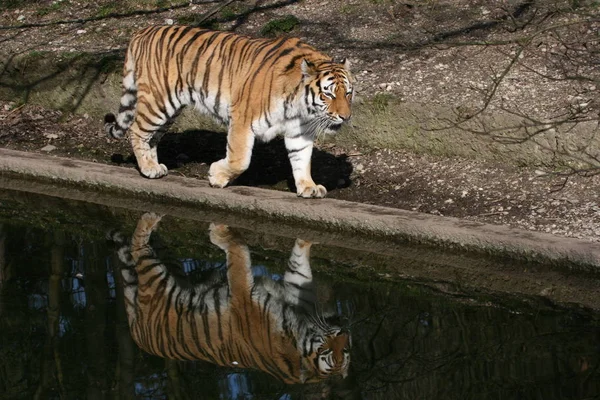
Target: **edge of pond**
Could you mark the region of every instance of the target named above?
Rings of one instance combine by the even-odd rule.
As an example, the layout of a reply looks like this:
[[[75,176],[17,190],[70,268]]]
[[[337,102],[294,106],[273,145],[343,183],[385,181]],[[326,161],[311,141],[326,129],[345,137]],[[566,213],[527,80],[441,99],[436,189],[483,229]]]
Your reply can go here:
[[[532,232],[506,226],[494,225],[448,217],[443,217],[410,211],[332,199],[300,199],[293,193],[250,187],[235,186],[222,189],[211,188],[206,181],[171,175],[158,180],[143,179],[135,169],[33,153],[4,149],[0,149],[0,175],[17,174],[25,179],[44,180],[67,189],[84,187],[98,191],[126,194],[150,200],[171,201],[226,213],[250,215],[273,222],[304,225],[312,229],[361,234],[393,241],[414,243],[444,249],[557,265],[576,270],[596,273],[600,271],[600,243],[591,242],[536,232]]]

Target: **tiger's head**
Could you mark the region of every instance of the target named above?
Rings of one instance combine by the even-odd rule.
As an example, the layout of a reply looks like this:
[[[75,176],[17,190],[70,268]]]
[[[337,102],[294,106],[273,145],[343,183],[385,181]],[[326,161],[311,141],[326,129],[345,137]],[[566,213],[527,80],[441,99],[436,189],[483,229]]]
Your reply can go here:
[[[345,378],[348,374],[350,359],[351,337],[349,331],[339,328],[332,328],[321,335],[315,335],[304,341],[305,364],[302,369],[301,381],[306,383],[319,381],[335,375],[339,375]]]
[[[339,64],[329,60],[312,62],[303,58],[301,66],[304,88],[303,100],[306,107],[311,126],[315,132],[334,133],[340,129],[343,123],[349,120],[351,116],[351,107],[354,94],[353,84],[354,80],[349,70],[350,64],[348,59]]]

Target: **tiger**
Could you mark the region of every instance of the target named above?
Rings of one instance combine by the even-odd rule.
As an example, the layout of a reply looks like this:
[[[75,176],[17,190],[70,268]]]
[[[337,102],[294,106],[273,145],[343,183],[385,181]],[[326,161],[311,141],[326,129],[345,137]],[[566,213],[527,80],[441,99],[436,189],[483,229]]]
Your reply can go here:
[[[325,187],[313,181],[311,173],[311,157],[315,139],[322,134],[335,134],[352,115],[351,107],[354,94],[354,78],[350,71],[350,63],[346,58],[339,63],[297,38],[253,38],[230,32],[216,31],[194,27],[170,25],[148,27],[134,34],[127,49],[123,72],[123,91],[117,116],[106,114],[104,129],[112,138],[121,138],[129,129],[129,139],[141,174],[148,178],[159,178],[168,174],[167,166],[158,162],[157,144],[173,120],[185,106],[192,105],[197,110],[214,118],[217,122],[227,125],[226,157],[211,164],[208,175],[209,184],[213,187],[225,187],[248,168],[255,140],[267,142],[279,135],[283,135],[298,196],[305,198],[323,198],[328,193]]]
[[[300,239],[295,241],[283,278],[277,281],[267,276],[252,276],[250,251],[239,233],[225,225],[210,224],[210,241],[226,253],[226,271],[222,280],[212,275],[195,285],[175,275],[157,257],[149,242],[162,217],[152,213],[146,213],[140,218],[130,243],[119,248],[119,257],[123,262],[121,272],[124,284],[125,307],[132,337],[142,350],[164,358],[180,360],[202,360],[226,367],[248,368],[263,371],[287,384],[314,383],[335,376],[347,377],[350,363],[351,337],[349,330],[329,322],[332,317],[319,312],[310,264],[311,243]]]

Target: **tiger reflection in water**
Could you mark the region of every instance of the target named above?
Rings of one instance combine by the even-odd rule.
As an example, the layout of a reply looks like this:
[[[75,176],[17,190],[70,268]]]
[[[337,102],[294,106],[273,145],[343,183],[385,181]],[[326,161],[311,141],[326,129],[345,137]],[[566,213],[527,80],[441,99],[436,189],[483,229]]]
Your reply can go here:
[[[299,239],[295,242],[283,280],[275,281],[267,277],[256,277],[252,275],[249,249],[235,231],[224,225],[210,224],[210,241],[225,251],[227,262],[226,279],[213,278],[196,285],[189,285],[172,275],[157,257],[148,240],[162,218],[149,212],[140,218],[130,245],[121,247],[119,256],[126,266],[122,270],[125,286],[125,302],[132,337],[143,350],[161,357],[184,360],[204,360],[220,365],[261,370],[287,383],[315,382],[333,375],[347,376],[350,359],[351,338],[349,332],[327,322],[324,316],[318,313],[309,260],[311,243]]]

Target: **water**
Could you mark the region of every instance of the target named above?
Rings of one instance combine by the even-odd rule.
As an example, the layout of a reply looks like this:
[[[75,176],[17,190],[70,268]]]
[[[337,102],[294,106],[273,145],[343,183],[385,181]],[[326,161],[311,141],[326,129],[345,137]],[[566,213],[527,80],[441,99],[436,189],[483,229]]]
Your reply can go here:
[[[4,190],[0,196],[0,399],[62,398],[217,399],[552,399],[591,399],[600,397],[600,315],[591,308],[575,304],[557,304],[549,298],[507,292],[501,284],[477,289],[463,279],[425,279],[447,270],[456,274],[458,258],[489,268],[481,275],[498,276],[490,261],[452,254],[442,259],[431,252],[417,256],[419,249],[364,244],[373,251],[364,252],[352,245],[340,248],[340,236],[323,234],[308,254],[309,241],[297,241],[293,234],[278,236],[256,224],[257,232],[216,223],[211,227],[210,212],[195,220],[166,216],[161,219],[140,209],[117,208]],[[301,356],[294,346],[284,348],[281,361],[271,347],[301,335],[260,321],[261,316],[276,320],[284,302],[287,318],[309,321],[316,311],[338,338],[351,340],[347,369],[339,366],[339,375],[320,380],[308,364],[300,368]],[[258,292],[266,287],[286,288],[287,298],[272,295],[268,302],[272,312],[253,313],[245,305],[244,326],[235,327],[235,340],[219,344],[214,310],[219,309],[221,318],[235,307],[226,302],[243,296],[254,281]],[[204,314],[211,337],[183,329],[167,310],[164,292],[141,278],[149,271],[155,271],[158,283],[165,275],[177,277],[176,294],[170,298],[176,314],[199,322]],[[145,258],[147,270],[136,284],[127,245],[136,231],[140,248],[156,252],[156,258]],[[534,278],[519,274],[520,281],[531,279],[557,285],[556,272],[537,265]],[[576,295],[579,285],[590,285],[596,277],[559,274]],[[202,299],[177,292],[182,287],[213,287]],[[302,276],[286,279],[286,270],[290,257]],[[173,359],[190,357],[199,348],[203,355],[209,347],[213,353],[190,362]],[[503,268],[535,269],[504,261]],[[143,309],[135,304],[136,295],[149,305]],[[418,266],[425,271],[420,277],[413,276]],[[589,303],[591,298],[582,293],[582,303]],[[223,248],[229,248],[229,265]],[[163,332],[183,332],[179,337]],[[305,277],[313,273],[312,284]],[[138,321],[138,329],[129,330]]]

